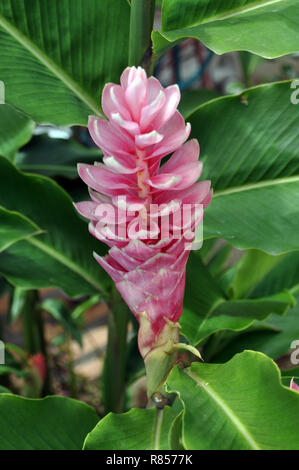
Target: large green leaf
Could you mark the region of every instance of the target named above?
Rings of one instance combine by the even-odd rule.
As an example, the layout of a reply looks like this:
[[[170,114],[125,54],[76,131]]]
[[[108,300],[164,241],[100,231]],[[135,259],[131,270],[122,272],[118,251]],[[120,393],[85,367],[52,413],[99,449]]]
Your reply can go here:
[[[245,296],[251,298],[255,298],[272,295],[286,289],[295,294],[299,287],[299,252],[295,251],[288,253],[274,256],[259,250],[247,250],[238,263],[224,273],[221,279],[221,283],[230,298],[241,298]]]
[[[71,296],[76,296],[104,291],[108,277],[95,261],[92,256],[93,250],[102,251],[104,246],[88,234],[87,226],[77,214],[68,195],[53,181],[46,177],[22,174],[6,159],[2,157],[0,163],[1,184],[0,189],[0,205],[11,211],[16,211],[38,226],[44,233],[13,244],[0,255],[0,271],[12,283],[25,288],[40,288],[48,286],[58,286]]]
[[[219,349],[213,356],[213,361],[218,362],[222,362],[228,360],[235,354],[245,349],[250,349],[262,352],[274,359],[277,359],[291,350],[291,346],[293,341],[299,340],[299,304],[288,311],[283,318],[275,314],[271,315],[266,321],[259,324],[255,324],[247,331],[242,332],[238,334],[232,334],[231,338],[224,344],[224,347]]]
[[[230,450],[263,449],[270,450],[299,449],[299,394],[282,386],[278,368],[271,360],[262,354],[246,351],[224,364],[207,364],[193,363],[190,368],[184,371],[176,368],[172,371],[167,381],[169,391],[177,392],[184,405],[183,422],[183,443],[186,449],[215,450]]]
[[[273,267],[263,278],[258,284],[257,283],[249,294],[250,297],[257,297],[261,295],[271,295],[284,289],[288,289],[295,295],[297,295],[299,284],[299,251],[294,251],[278,257],[278,262]]]
[[[289,306],[294,305],[294,298],[286,291],[271,296],[254,299],[228,300],[215,279],[211,275],[200,259],[199,255],[192,253],[189,259],[188,264],[184,302],[184,309],[183,314],[180,320],[181,328],[180,332],[187,338],[189,342],[195,345],[208,336],[217,331],[224,330],[241,330],[248,327],[256,320],[263,320],[272,313],[276,313],[281,315],[285,313]]]
[[[35,126],[35,123],[31,119],[7,104],[0,104],[0,154],[10,158],[13,157],[17,150],[29,141]]]
[[[89,149],[72,140],[68,140],[48,137],[43,135],[33,137],[30,143],[17,154],[14,162],[17,167],[21,170],[55,177],[60,176],[72,179],[78,177],[77,165],[79,161],[81,163],[93,164],[95,160],[101,160],[101,153],[99,149],[93,148]]]
[[[207,89],[203,89],[199,90],[186,90],[181,93],[181,99],[179,105],[179,110],[184,117],[189,115],[197,108],[202,104],[219,96],[220,95],[213,90]]]
[[[171,440],[171,428],[177,415],[181,412],[182,408],[180,403],[177,399],[172,407],[165,407],[163,411],[156,408],[146,409],[132,409],[128,412],[123,414],[110,413],[100,421],[87,437],[85,442],[84,449],[89,450],[164,450],[171,449],[170,438]]]
[[[286,81],[254,87],[245,91],[240,95],[222,97],[203,104],[189,117],[192,127],[192,135],[198,138],[201,146],[201,158],[204,162],[204,177],[211,179],[215,193],[204,220],[204,238],[217,237],[224,238],[238,248],[257,248],[272,254],[299,249],[299,168],[298,145],[299,141],[297,128],[298,116],[298,107],[290,102],[291,91],[290,82]]]
[[[277,263],[287,255],[283,255],[273,256],[259,250],[253,250],[247,250],[240,260],[228,270],[224,274],[221,281],[223,285],[227,283],[226,289],[230,298],[240,298],[249,296],[250,292],[268,274]],[[290,286],[283,286],[280,290],[284,288]]]
[[[41,232],[38,226],[37,226],[28,219],[20,214],[16,212],[7,210],[0,206],[0,252],[4,250],[17,241],[21,240]]]
[[[29,114],[36,122],[63,125],[79,124],[86,125],[88,114],[100,114],[100,94],[105,82],[118,81],[121,73],[128,61],[128,42],[130,9],[128,0],[0,0],[0,77],[6,84],[6,102],[12,104]]]
[[[86,434],[91,431],[98,421],[98,417],[94,409],[83,403],[69,398],[50,396],[43,399],[28,399],[13,395],[5,394],[0,394],[0,450],[81,450]]]
[[[177,43],[189,37],[197,39],[218,54],[234,51],[248,51],[267,58],[272,58],[299,51],[299,6],[297,0],[238,0],[234,1],[210,0],[164,0],[162,8],[162,32],[153,31],[154,50],[158,55]]]

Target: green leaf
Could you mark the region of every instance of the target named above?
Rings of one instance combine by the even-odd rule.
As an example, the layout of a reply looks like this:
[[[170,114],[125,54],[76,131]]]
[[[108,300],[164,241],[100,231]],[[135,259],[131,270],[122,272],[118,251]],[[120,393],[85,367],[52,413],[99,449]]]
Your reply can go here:
[[[219,248],[207,265],[209,270],[212,275],[212,276],[216,277],[220,276],[220,275],[225,268],[225,265],[228,259],[232,249],[231,245],[227,244],[225,244]]]
[[[273,58],[292,53],[298,51],[299,7],[297,0],[237,0],[233,2],[226,2],[219,0],[164,0],[162,8],[162,31],[153,31],[154,52],[159,55],[164,52],[175,44],[187,38],[194,38],[199,40],[212,50],[218,54],[234,51],[248,51],[266,58]]]
[[[100,95],[105,82],[118,81],[121,73],[128,63],[128,44],[130,13],[129,2],[124,0],[0,0],[0,52],[1,56],[0,75],[6,86],[6,102],[16,106],[31,116],[36,122],[63,125],[75,124],[86,125],[88,114],[100,114]]]
[[[0,117],[0,154],[9,158],[13,157],[18,149],[27,143],[30,139],[34,130],[35,124],[31,119],[7,104],[0,104],[0,108],[1,112]]]
[[[0,396],[0,450],[81,450],[85,436],[91,431],[98,421],[98,417],[94,409],[83,403],[69,398],[50,396],[43,399],[28,399],[13,395],[4,394]]]
[[[12,324],[20,316],[22,312],[25,307],[28,295],[28,291],[21,288],[15,287],[11,298],[11,301],[9,313],[9,323]]]
[[[184,448],[181,441],[182,441],[182,431],[183,413],[183,409],[176,417],[172,423],[171,425],[170,432],[170,439],[171,449],[180,450],[184,450]]]
[[[26,373],[20,369],[15,368],[7,365],[0,365],[0,376],[2,376],[12,374],[16,375],[16,376],[21,378],[25,377]]]
[[[242,69],[244,81],[249,87],[252,83],[252,75],[255,70],[264,60],[263,58],[257,55],[255,55],[245,51],[240,51],[239,54],[240,61],[242,68]]]
[[[171,449],[170,444],[170,431],[171,425],[176,417],[182,410],[180,402],[176,400],[172,407],[165,407],[162,411],[156,408],[146,409],[132,409],[128,412],[123,414],[110,413],[102,419],[86,438],[83,449],[90,450],[166,450]]]
[[[155,11],[155,0],[131,0],[130,30],[129,45],[129,66],[138,66],[142,64],[146,69],[150,65],[151,53],[149,54],[148,48],[151,50],[151,35],[153,26]],[[146,60],[149,55],[149,62]]]
[[[101,252],[103,245],[92,237],[88,232],[87,226],[77,214],[68,195],[53,181],[45,177],[22,174],[5,158],[0,158],[0,171],[2,179],[0,189],[0,204],[8,210],[16,210],[43,230],[43,234],[15,243],[0,255],[0,272],[12,283],[20,287],[36,289],[52,286],[61,287],[69,296],[77,296],[104,292],[108,282],[108,277],[91,256],[94,250]]]
[[[246,90],[240,95],[222,97],[203,104],[189,117],[192,127],[192,136],[200,139],[201,159],[204,163],[203,178],[211,179],[215,193],[212,201],[206,211],[204,222],[204,238],[214,237],[223,238],[239,249],[256,248],[272,254],[278,254],[299,248],[299,168],[297,127],[298,107],[290,102],[291,91],[290,81],[263,85]]]
[[[65,331],[70,334],[72,338],[76,341],[82,346],[82,333],[81,329],[77,323],[73,318],[71,314],[65,305],[64,302],[57,299],[47,299],[41,304],[42,308],[52,315],[52,317],[56,319],[57,322],[61,324]]]
[[[18,241],[32,236],[41,233],[41,231],[37,225],[29,220],[28,218],[14,211],[7,210],[0,206],[0,252],[8,248],[9,246]]]
[[[203,244],[200,250],[200,255],[202,259],[205,263],[208,263],[213,256],[214,253],[217,248],[217,239],[207,239],[203,241]]]
[[[226,271],[220,280],[221,285],[228,294],[230,298],[240,298],[244,296],[251,298],[256,298],[275,294],[285,289],[289,290],[292,294],[296,295],[299,287],[299,252],[295,251],[281,255],[273,256],[258,250],[248,250],[237,264],[236,263],[233,267]]]
[[[272,268],[283,259],[287,255],[273,256],[259,250],[248,250],[237,264],[232,268],[233,272],[233,278],[228,288],[228,293],[231,298],[241,298],[250,294],[250,293],[269,272],[271,272]],[[289,287],[284,284],[280,290]],[[264,296],[268,294],[260,294]]]
[[[1,385],[0,386],[0,394],[4,393],[8,393],[8,394],[12,393],[9,389]]]
[[[78,178],[77,163],[93,164],[95,160],[101,160],[101,152],[95,148],[89,149],[82,146],[78,143],[72,140],[58,139],[51,138],[44,135],[40,135],[33,138],[29,145],[22,149],[16,156],[14,164],[21,170],[41,174],[48,176],[61,176],[72,179]]]
[[[293,308],[289,309],[285,316],[281,317],[275,314],[271,315],[266,321],[259,324],[254,324],[249,330],[233,335],[227,345],[221,350],[213,356],[213,361],[217,362],[222,362],[230,359],[235,354],[247,348],[261,352],[269,356],[274,359],[277,359],[291,350],[292,341],[299,340],[299,303]]]
[[[296,295],[299,287],[299,251],[294,251],[278,257],[277,263],[274,264],[273,267],[253,289],[250,293],[250,297],[257,297],[261,295],[270,295],[280,291],[283,289],[287,289]]]
[[[77,322],[81,322],[83,319],[84,313],[91,308],[97,304],[101,301],[101,296],[97,295],[95,295],[86,300],[82,302],[76,307],[74,309],[71,314],[72,319]]]
[[[181,92],[181,99],[179,105],[179,110],[184,117],[184,118],[191,114],[197,108],[204,103],[210,100],[217,98],[219,94],[212,90],[206,89],[199,90],[189,90]]]
[[[173,392],[177,392],[184,405],[183,424],[183,443],[185,448],[189,450],[197,449],[202,450],[233,450],[260,449],[273,450],[298,449],[299,431],[299,394],[282,386],[278,368],[271,360],[262,354],[249,351],[245,351],[224,364],[207,364],[193,363],[190,368],[184,371],[176,368],[172,371],[167,381],[167,390]]]
[[[198,255],[191,253],[188,263],[187,268],[186,288],[184,300],[184,309],[183,314],[180,320],[181,328],[180,332],[186,337],[191,344],[196,345],[205,338],[217,331],[224,330],[241,330],[250,326],[256,319],[260,320],[264,319],[272,313],[284,314],[290,305],[294,305],[294,298],[287,292],[282,292],[272,296],[255,299],[228,300],[215,279],[211,275],[208,270],[203,264]]]

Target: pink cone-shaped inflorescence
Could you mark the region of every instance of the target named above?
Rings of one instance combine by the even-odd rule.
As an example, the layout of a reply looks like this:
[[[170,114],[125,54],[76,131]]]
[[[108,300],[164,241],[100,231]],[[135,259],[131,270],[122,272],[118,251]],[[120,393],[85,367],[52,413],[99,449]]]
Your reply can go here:
[[[102,108],[108,120],[93,116],[89,119],[89,131],[95,143],[103,152],[103,162],[94,165],[78,164],[79,175],[89,187],[91,201],[76,204],[77,210],[90,221],[90,232],[111,247],[106,258],[94,254],[96,259],[112,278],[125,301],[140,323],[146,316],[147,332],[139,335],[139,345],[143,358],[154,347],[166,324],[177,322],[182,312],[186,264],[196,229],[202,221],[204,207],[209,204],[212,194],[209,181],[197,182],[201,174],[202,164],[199,160],[199,145],[195,139],[186,142],[190,133],[190,124],[186,125],[182,115],[176,110],[181,96],[177,84],[164,89],[155,77],[147,78],[146,72],[141,68],[129,67],[122,73],[120,85],[110,83],[105,86],[102,96]]]

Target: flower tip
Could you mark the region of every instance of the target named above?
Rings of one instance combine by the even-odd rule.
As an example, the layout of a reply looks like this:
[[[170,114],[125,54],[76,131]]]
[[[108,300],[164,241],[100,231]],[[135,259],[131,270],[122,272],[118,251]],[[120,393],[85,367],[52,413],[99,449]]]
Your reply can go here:
[[[181,93],[180,88],[178,84],[174,84],[173,86],[172,84],[173,89],[175,89],[177,94],[178,100],[179,102],[181,98]]]
[[[85,164],[81,163],[77,163],[77,171],[80,177],[82,178],[82,175],[84,170]]]
[[[99,259],[101,259],[100,255],[98,255],[94,250],[93,252],[93,256],[98,263],[99,261]]]
[[[95,115],[89,115],[88,118],[88,126],[90,122],[97,118]]]
[[[290,389],[294,390],[298,392],[299,392],[299,385],[298,385],[294,382],[294,378],[292,378],[290,382]]]

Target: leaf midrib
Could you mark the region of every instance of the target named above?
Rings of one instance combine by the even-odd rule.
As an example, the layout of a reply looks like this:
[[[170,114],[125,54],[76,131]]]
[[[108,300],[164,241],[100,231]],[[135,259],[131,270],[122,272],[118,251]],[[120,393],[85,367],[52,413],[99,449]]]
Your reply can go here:
[[[207,387],[204,382],[201,382],[191,371],[185,370],[186,375],[187,375],[202,389],[207,393],[222,410],[235,427],[250,446],[253,450],[261,450],[261,448],[254,439],[251,435],[251,433],[247,430],[245,426],[240,419],[234,412],[217,393],[211,386],[210,383]]]
[[[15,243],[19,242],[20,241],[24,241],[31,238],[33,236],[39,235],[41,232],[40,230],[36,230],[36,231],[26,235],[20,235],[17,239],[8,242],[1,247],[0,248],[0,254],[6,250]]]
[[[212,305],[205,315],[198,323],[197,336],[196,344],[199,344],[204,338],[205,337],[201,337],[198,341],[198,336],[202,330],[206,322],[212,317],[213,317],[214,313],[220,305],[222,305],[228,302],[234,302],[244,300],[255,300],[253,299],[233,299],[235,300],[224,298],[226,297],[219,297]],[[239,318],[246,320],[248,320],[249,324],[253,323],[256,320],[253,318],[240,316]],[[299,288],[299,284],[295,286],[294,285],[293,289],[289,289],[289,292],[291,295],[295,293]],[[273,297],[274,297],[274,295],[272,296],[268,296],[268,298]],[[262,299],[267,299],[267,297],[263,297]]]
[[[203,326],[207,321],[213,314],[213,312],[221,305],[223,304],[228,300],[223,297],[224,298],[219,298],[215,301],[206,314],[202,319],[203,320],[199,323],[198,332],[200,332],[201,331]]]
[[[69,269],[77,274],[103,294],[106,294],[105,290],[102,285],[97,283],[83,268],[78,266],[73,262],[69,259],[65,257],[62,253],[58,252],[48,245],[34,237],[25,239],[25,241],[39,249],[58,261],[62,264],[69,268]]]
[[[272,186],[291,183],[299,181],[299,174],[294,176],[274,179],[275,180],[268,180],[262,181],[255,183],[249,183],[242,186],[237,186],[221,190],[216,190],[213,196],[213,199],[220,196],[230,195],[230,194],[243,192],[262,188]]]
[[[71,90],[78,98],[98,116],[104,117],[101,111],[98,107],[94,99],[88,94],[62,69],[48,56],[27,37],[15,27],[0,14],[0,26],[26,49],[54,75],[65,84],[67,88]]]
[[[4,207],[0,205],[0,211],[2,211],[6,212],[10,214],[14,214],[19,218],[26,222],[26,223],[32,227],[32,232],[24,235],[21,235],[16,239],[12,241],[9,241],[0,248],[0,253],[4,251],[10,247],[10,246],[19,241],[25,240],[33,236],[39,235],[44,232],[32,221],[22,214],[15,211],[10,211],[8,210]]]
[[[282,0],[273,0],[269,2],[264,2],[261,4],[254,4],[249,7],[240,7],[235,9],[227,14],[220,14],[210,17],[205,20],[198,22],[192,23],[188,25],[175,30],[161,30],[161,34],[170,32],[179,31],[199,26],[217,21],[229,19],[239,15],[245,13],[259,9],[271,5],[282,2]]]

